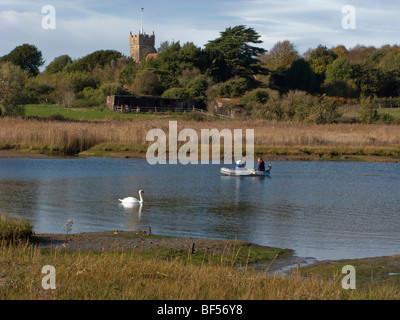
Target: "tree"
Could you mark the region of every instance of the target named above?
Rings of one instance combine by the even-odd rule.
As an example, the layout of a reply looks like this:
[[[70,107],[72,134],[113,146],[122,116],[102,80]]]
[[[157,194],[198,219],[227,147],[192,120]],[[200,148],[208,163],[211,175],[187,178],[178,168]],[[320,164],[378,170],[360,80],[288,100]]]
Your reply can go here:
[[[70,83],[60,83],[56,88],[53,93],[54,97],[54,101],[59,105],[62,105],[66,107],[71,107],[75,104],[76,98],[74,86]]]
[[[133,93],[137,94],[148,95],[159,95],[163,92],[163,88],[158,75],[156,73],[146,70],[137,75],[134,82],[133,87]]]
[[[294,44],[287,40],[280,42],[276,43],[272,49],[267,54],[262,56],[262,61],[269,70],[275,70],[280,67],[287,68],[291,66],[293,62],[300,58]]]
[[[363,63],[351,64],[352,73],[352,77],[355,83],[360,94],[367,96],[372,96],[378,94],[380,90],[380,86],[382,83],[380,79],[382,78],[382,73],[379,69],[372,66],[368,61]]]
[[[349,63],[346,59],[340,58],[334,61],[326,67],[326,81],[329,82],[339,81],[343,81],[351,79],[352,71],[351,67]]]
[[[109,64],[114,60],[117,60],[123,56],[120,52],[112,50],[100,50],[92,53],[84,57],[74,61],[66,66],[65,69],[66,72],[83,71],[92,72],[94,68],[99,66],[102,67]]]
[[[24,107],[22,106],[24,90],[24,86],[26,77],[24,73],[20,67],[14,65],[10,62],[5,62],[0,64],[0,116],[9,116],[24,115]]]
[[[7,55],[2,57],[0,60],[0,62],[4,62],[8,61],[15,65],[20,67],[22,70],[27,71],[30,76],[36,76],[39,72],[39,68],[44,64],[44,60],[42,58],[42,52],[38,50],[37,46],[26,44],[17,47]]]
[[[331,49],[338,58],[347,58],[348,51],[344,45],[339,45]]]
[[[243,24],[232,28],[228,28],[223,32],[221,32],[221,36],[213,41],[209,41],[205,46],[206,52],[208,53],[212,63],[209,69],[209,73],[216,79],[219,81],[225,81],[235,76],[248,78],[264,71],[261,66],[261,62],[258,57],[262,54],[266,53],[265,49],[249,45],[250,44],[261,44],[260,35],[252,28],[246,28]]]
[[[47,67],[45,71],[49,74],[53,74],[62,71],[66,65],[72,63],[72,60],[70,56],[66,55],[61,55],[63,56],[56,57]]]
[[[365,63],[370,60],[369,57],[370,56],[372,52],[376,50],[374,47],[367,47],[359,45],[358,45],[353,48],[350,49],[347,53],[347,58],[351,64],[360,64]]]
[[[166,89],[179,87],[179,82],[182,74],[185,70],[204,69],[203,65],[204,55],[201,49],[190,42],[186,42],[182,47],[179,41],[174,43],[164,42],[162,45],[161,52],[158,54],[157,59],[151,59],[145,63],[139,66],[143,69],[151,70],[160,76],[160,80],[164,88]]]
[[[295,61],[286,73],[285,80],[286,85],[289,89],[306,91],[309,93],[315,93],[317,89],[318,85],[316,75],[312,70],[308,62],[303,59],[298,59],[300,60]]]
[[[382,72],[382,76],[380,79],[382,84],[380,92],[381,96],[400,96],[400,52],[396,51],[393,51],[381,59],[379,66],[380,71]]]
[[[326,73],[327,66],[331,64],[338,57],[332,50],[328,50],[326,46],[319,45],[316,49],[312,50],[310,48],[306,54],[306,60],[310,65],[313,71],[316,75],[318,80],[318,85],[320,85],[324,82]]]

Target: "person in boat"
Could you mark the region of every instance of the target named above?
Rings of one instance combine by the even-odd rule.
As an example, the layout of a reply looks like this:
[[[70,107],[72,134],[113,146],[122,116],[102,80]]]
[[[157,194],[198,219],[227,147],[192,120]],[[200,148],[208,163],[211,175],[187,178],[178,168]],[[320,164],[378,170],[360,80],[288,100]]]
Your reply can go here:
[[[258,168],[257,170],[261,172],[265,172],[265,163],[261,157],[259,158],[258,159]]]
[[[236,168],[244,168],[245,164],[242,160],[238,160],[237,162],[236,160]]]

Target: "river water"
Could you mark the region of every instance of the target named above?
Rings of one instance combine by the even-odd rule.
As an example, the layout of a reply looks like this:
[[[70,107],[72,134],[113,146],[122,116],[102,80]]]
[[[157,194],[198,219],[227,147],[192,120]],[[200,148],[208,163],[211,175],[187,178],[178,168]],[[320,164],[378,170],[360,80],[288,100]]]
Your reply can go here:
[[[63,227],[69,219],[73,220],[72,233],[112,230],[142,230],[151,227],[154,234],[198,238],[235,239],[253,242],[263,245],[293,249],[298,257],[311,257],[319,260],[369,257],[400,254],[400,164],[390,163],[312,162],[273,162],[271,178],[251,177],[225,177],[220,174],[221,165],[149,165],[145,159],[76,158],[70,159],[0,159],[0,214],[32,218],[35,233],[64,233]],[[127,208],[120,205],[118,199],[129,196],[138,197],[138,189],[144,189],[144,205]]]

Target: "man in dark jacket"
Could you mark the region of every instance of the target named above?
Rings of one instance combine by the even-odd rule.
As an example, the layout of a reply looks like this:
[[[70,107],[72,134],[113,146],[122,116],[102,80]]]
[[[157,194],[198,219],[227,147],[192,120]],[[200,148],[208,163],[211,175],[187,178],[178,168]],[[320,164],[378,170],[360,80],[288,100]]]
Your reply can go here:
[[[260,158],[262,157],[258,158],[258,169],[256,170],[263,172],[265,171],[265,164],[262,158]]]

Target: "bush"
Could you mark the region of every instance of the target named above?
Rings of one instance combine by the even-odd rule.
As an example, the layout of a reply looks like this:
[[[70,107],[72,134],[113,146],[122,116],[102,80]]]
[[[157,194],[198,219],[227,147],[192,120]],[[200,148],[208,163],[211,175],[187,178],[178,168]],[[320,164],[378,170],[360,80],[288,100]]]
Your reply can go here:
[[[292,90],[283,96],[281,103],[283,114],[283,118],[286,120],[290,120],[305,121],[308,117],[311,109],[315,103],[315,99],[305,91],[296,90]]]
[[[163,99],[164,98],[187,98],[189,97],[188,92],[186,89],[182,88],[171,88],[167,90],[162,94]]]
[[[396,122],[394,117],[391,115],[387,113],[384,113],[379,116],[379,123],[388,124],[394,124]]]
[[[339,119],[341,115],[338,111],[338,104],[334,101],[326,97],[325,97],[313,105],[311,109],[307,118],[307,122],[319,124],[326,124],[335,122]]]
[[[242,97],[251,87],[251,86],[248,80],[244,78],[237,78],[224,82],[217,85],[213,88],[213,97],[230,98],[235,98]]]
[[[362,123],[368,124],[375,123],[379,120],[378,107],[376,102],[376,98],[374,98],[362,96],[360,99],[359,106],[359,121]]]
[[[253,90],[248,92],[244,95],[240,101],[241,104],[246,105],[253,103],[258,103],[263,104],[267,103],[267,102],[269,98],[268,90],[264,89],[255,89]]]
[[[282,109],[281,113],[283,119],[322,124],[332,123],[338,120],[340,114],[338,111],[338,104],[334,101],[326,97],[319,99],[310,95],[303,91],[289,91],[283,98],[281,103]]]

